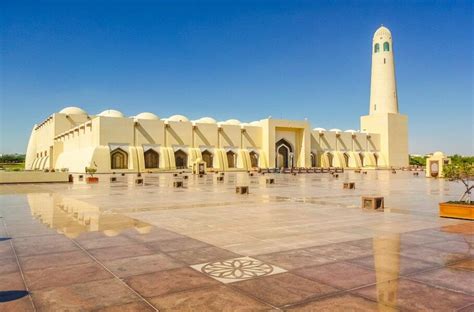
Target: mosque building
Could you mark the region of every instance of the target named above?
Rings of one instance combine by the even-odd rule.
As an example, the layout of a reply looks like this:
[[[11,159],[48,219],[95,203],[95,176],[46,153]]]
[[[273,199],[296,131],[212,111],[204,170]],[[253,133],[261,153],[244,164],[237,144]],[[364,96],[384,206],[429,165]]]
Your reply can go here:
[[[361,117],[361,130],[349,130],[312,128],[308,120],[298,121],[269,118],[247,123],[234,119],[219,122],[209,116],[192,121],[181,115],[174,115],[168,118],[162,118],[152,113],[146,112],[129,117],[116,110],[110,109],[93,116],[78,107],[68,107],[54,113],[41,123],[33,127],[28,145],[25,165],[27,170],[42,170],[46,169],[65,170],[72,172],[84,172],[86,167],[95,167],[98,173],[125,172],[155,172],[189,168],[195,163],[204,162],[208,169],[223,171],[250,170],[254,168],[330,167],[353,168],[392,168],[408,166],[408,117],[399,113],[391,31],[382,25],[374,34],[372,46],[372,65],[369,115]]]

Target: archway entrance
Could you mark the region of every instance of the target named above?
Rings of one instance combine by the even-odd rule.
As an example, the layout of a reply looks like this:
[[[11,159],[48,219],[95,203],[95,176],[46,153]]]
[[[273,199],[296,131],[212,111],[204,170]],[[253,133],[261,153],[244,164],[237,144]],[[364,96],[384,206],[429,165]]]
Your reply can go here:
[[[313,167],[313,168],[317,166],[316,154],[312,152],[311,153],[311,167]]]
[[[187,155],[184,151],[180,150],[178,150],[174,153],[175,159],[175,164],[177,169],[186,169],[187,167]]]
[[[257,153],[253,151],[249,153],[250,157],[251,165],[252,168],[254,168],[258,167],[258,157],[259,157]]]
[[[126,152],[120,148],[117,148],[111,152],[111,169],[128,169],[128,156],[127,152]]]
[[[145,150],[144,156],[145,164],[145,168],[148,169],[155,168],[159,168],[159,155],[155,150],[151,149],[150,149],[146,151]]]
[[[202,155],[202,160],[206,163],[206,167],[209,168],[213,168],[213,157],[212,153],[207,150],[206,150],[201,153]]]
[[[343,154],[344,160],[344,167],[349,167],[349,155],[346,153]]]
[[[225,154],[227,155],[228,168],[235,168],[236,160],[236,155],[233,151],[229,151]]]
[[[288,168],[293,167],[293,163],[292,154],[293,151],[290,143],[283,139],[280,139],[276,144],[276,167],[279,168]]]

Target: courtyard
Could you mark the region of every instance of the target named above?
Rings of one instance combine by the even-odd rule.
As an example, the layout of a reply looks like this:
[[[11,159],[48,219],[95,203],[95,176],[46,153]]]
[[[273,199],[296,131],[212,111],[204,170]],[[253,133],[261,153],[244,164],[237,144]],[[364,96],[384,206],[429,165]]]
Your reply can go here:
[[[408,171],[368,170],[366,174],[347,171],[335,177],[328,173],[289,174],[225,173],[223,181],[218,181],[215,173],[201,177],[190,174],[142,174],[144,185],[135,184],[136,175],[99,175],[99,184],[86,184],[75,175],[75,183],[0,185],[0,290],[6,302],[0,303],[0,311],[136,311],[271,311],[426,311],[472,311],[474,307],[474,260],[473,255],[474,223],[470,221],[438,218],[438,202],[457,200],[462,191],[462,186],[442,179],[428,179]],[[361,195],[384,196],[385,211],[361,210]],[[249,194],[235,194],[235,186],[249,186]],[[355,182],[355,190],[342,189],[342,183]],[[172,187],[175,181],[183,181],[184,188]],[[269,178],[275,179],[275,184],[266,184]]]

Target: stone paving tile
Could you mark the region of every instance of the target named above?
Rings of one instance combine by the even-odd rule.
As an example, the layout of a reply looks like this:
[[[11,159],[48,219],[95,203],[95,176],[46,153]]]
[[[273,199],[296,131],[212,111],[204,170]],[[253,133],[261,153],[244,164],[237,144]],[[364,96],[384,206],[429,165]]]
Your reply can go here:
[[[156,252],[149,248],[143,244],[135,243],[137,244],[126,245],[122,246],[104,247],[105,248],[91,249],[87,251],[100,261],[114,260],[122,258],[134,257],[152,254]]]
[[[104,308],[113,306],[117,306],[140,301],[140,298],[133,293],[124,285],[116,279],[103,280],[88,282],[44,290],[33,291],[32,295],[35,305],[39,311],[86,311]]]
[[[226,259],[239,257],[239,255],[227,250],[213,246],[209,247],[206,247],[184,250],[169,252],[167,254],[172,257],[178,260],[188,264],[196,264],[218,260],[222,260]]]
[[[399,275],[405,275],[434,268],[440,267],[440,265],[435,263],[431,263],[423,261],[394,254],[391,261],[387,261],[387,255],[381,257],[375,266],[375,256],[372,255],[365,257],[353,259],[348,260],[348,262],[363,266],[369,269],[379,272],[395,273]]]
[[[468,256],[465,254],[446,252],[435,249],[425,247],[421,246],[417,246],[417,247],[405,249],[400,252],[401,255],[406,257],[413,258],[428,262],[436,263],[440,265],[448,265],[454,262],[466,259]]]
[[[124,236],[106,237],[102,235],[100,237],[96,237],[92,238],[81,237],[75,240],[84,248],[87,249],[93,249],[110,247],[136,244],[137,243],[133,240]]]
[[[375,285],[362,288],[352,291],[353,292],[373,300],[379,300],[383,303],[397,308],[403,311],[452,311],[466,306],[471,303],[474,303],[474,297],[460,293],[434,287],[414,281],[403,279],[398,280],[396,285],[382,284]]]
[[[265,302],[267,302],[274,306],[280,307],[291,304],[297,303],[312,297],[316,297],[329,294],[338,290],[330,286],[317,282],[300,277],[290,273],[282,273],[273,276],[263,277],[235,283],[231,285],[237,288],[244,292],[254,296]]]
[[[5,274],[1,274],[0,277],[0,291],[22,290],[24,290],[25,286],[23,280],[19,271],[15,271],[17,272],[13,272]]]
[[[158,251],[167,252],[186,250],[199,248],[210,247],[211,245],[195,239],[186,237],[184,238],[180,238],[176,239],[153,242],[147,244],[150,248]]]
[[[426,244],[425,243],[424,247],[436,249],[445,252],[450,252],[459,254],[463,254],[467,255],[474,256],[474,249],[469,245],[471,244],[467,242],[457,241],[442,241],[434,243]]]
[[[157,307],[161,311],[223,311],[227,312],[234,311],[268,311],[272,309],[271,307],[239,292],[237,292],[224,286],[215,286],[207,288],[202,288],[175,293],[150,299],[151,303]]]
[[[183,238],[186,237],[182,235],[174,232],[163,229],[160,229],[153,227],[150,233],[143,234],[135,232],[129,233],[125,233],[124,235],[133,239],[133,240],[146,243],[147,242],[151,242],[168,240],[175,239]]]
[[[295,270],[292,272],[298,275],[312,280],[321,282],[340,289],[349,289],[366,285],[374,284],[376,281],[376,275],[374,271],[353,264],[342,262],[333,263],[317,266],[307,267]]]
[[[473,312],[474,310],[474,304],[471,304],[458,310],[455,311],[459,312]]]
[[[16,259],[12,257],[8,258],[0,259],[0,275],[19,271],[19,268]]]
[[[13,239],[13,244],[17,255],[22,256],[29,256],[36,255],[79,250],[79,248],[71,241],[67,238],[61,235],[49,235],[45,236],[16,238]]]
[[[306,248],[304,249],[319,256],[324,256],[338,260],[344,260],[366,256],[370,255],[374,252],[370,249],[351,245],[347,243],[339,243],[335,244],[332,244],[314,247],[312,248]]]
[[[125,279],[126,283],[141,295],[144,297],[152,297],[161,296],[167,294],[200,287],[219,285],[220,283],[212,279],[207,277],[203,274],[189,268],[179,268],[171,270],[162,271],[132,276]]]
[[[164,254],[160,253],[155,254],[135,257],[116,259],[117,260],[104,261],[103,264],[116,275],[121,277],[125,277],[147,273],[172,269],[185,266],[185,264],[174,259]]]
[[[336,259],[330,257],[324,256],[316,256],[315,254],[304,249],[298,249],[294,250],[285,251],[269,254],[254,256],[258,259],[273,264],[288,270],[317,265],[328,263],[336,261]]]
[[[452,268],[448,267],[429,271],[408,276],[410,279],[422,282],[426,284],[440,286],[453,290],[463,292],[472,296],[474,296],[474,272],[471,272],[463,270],[459,270]]]
[[[300,311],[304,312],[306,311],[311,312],[315,311],[334,312],[345,312],[349,311],[354,312],[366,312],[371,311],[375,312],[388,311],[394,311],[387,307],[380,307],[376,302],[357,296],[349,294],[342,294],[344,295],[339,295],[325,298],[320,300],[315,300],[299,305],[288,308],[287,311]]]
[[[474,272],[474,258],[470,258],[470,259],[463,260],[457,263],[450,265],[449,267],[468,270]]]
[[[103,267],[96,263],[88,263],[83,264],[59,267],[52,267],[44,269],[32,270],[25,273],[25,279],[29,289],[33,290],[65,286],[73,284],[110,278],[113,276],[103,268]]]
[[[81,250],[73,251],[55,253],[43,254],[31,256],[20,256],[19,260],[23,271],[29,271],[54,267],[55,268],[80,264],[92,263],[93,259],[88,256],[85,252]]]

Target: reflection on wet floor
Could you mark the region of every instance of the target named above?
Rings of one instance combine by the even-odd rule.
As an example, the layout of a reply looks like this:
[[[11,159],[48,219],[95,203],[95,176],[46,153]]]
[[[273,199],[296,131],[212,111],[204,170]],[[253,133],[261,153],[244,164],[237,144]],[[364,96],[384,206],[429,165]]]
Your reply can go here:
[[[138,232],[143,234],[148,233],[151,229],[151,225],[141,221],[119,214],[102,212],[99,207],[93,205],[76,199],[64,197],[55,193],[35,193],[31,194],[27,194],[28,204],[34,217],[50,228],[56,229],[59,234],[63,234],[70,238],[75,238],[84,232],[102,232],[107,236],[117,236],[122,230],[129,229],[134,229]]]
[[[202,178],[190,176],[183,189],[173,189],[172,182],[178,178],[167,175],[144,175],[145,185],[136,186],[131,176],[121,176],[113,183],[104,175],[98,185],[67,184],[0,186],[0,311],[69,311],[98,310],[121,311],[221,311],[225,310],[370,311],[472,311],[474,307],[474,223],[460,220],[439,219],[436,215],[437,202],[457,196],[458,186],[429,179],[418,179],[402,172],[393,177],[381,171],[358,176],[350,172],[341,175],[338,180],[326,175],[274,175],[276,184],[268,186],[262,178],[228,173],[224,182],[218,183],[212,174]],[[368,212],[360,209],[360,196],[366,194],[385,195],[387,207],[385,212]],[[251,187],[251,194],[242,196],[235,193],[235,184],[247,181]],[[356,190],[343,190],[341,183],[348,180],[356,182]]]

